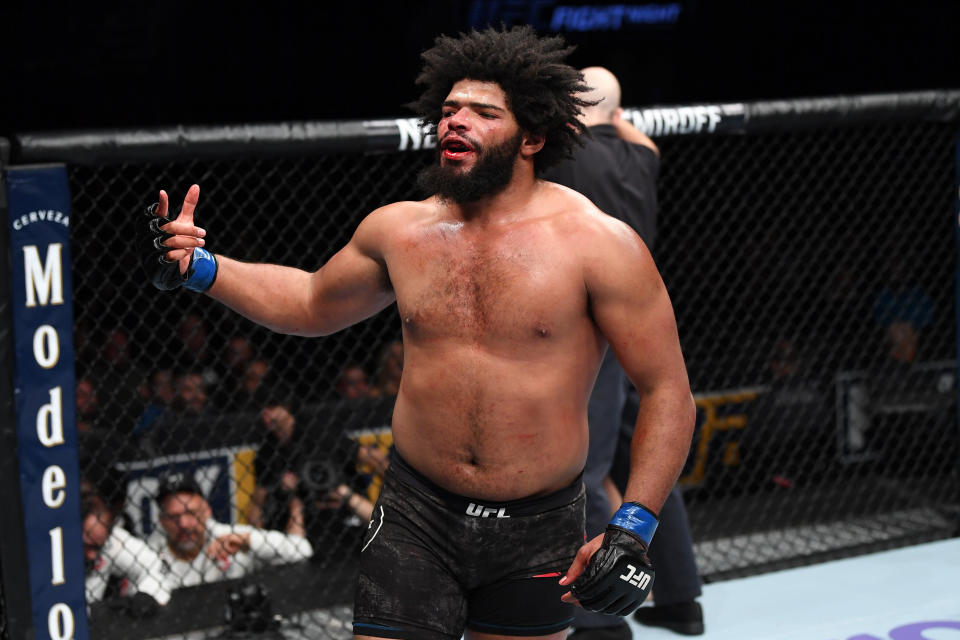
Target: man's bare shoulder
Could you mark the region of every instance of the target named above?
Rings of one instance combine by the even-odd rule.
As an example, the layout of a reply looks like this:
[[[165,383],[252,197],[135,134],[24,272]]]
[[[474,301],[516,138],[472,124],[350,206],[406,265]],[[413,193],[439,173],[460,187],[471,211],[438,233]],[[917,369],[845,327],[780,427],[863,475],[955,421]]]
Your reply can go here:
[[[411,223],[428,219],[436,215],[437,205],[435,198],[429,198],[421,201],[399,201],[385,205],[371,212],[364,220],[362,224],[381,226],[406,225]]]
[[[355,240],[364,245],[372,245],[383,248],[387,242],[395,238],[403,231],[410,229],[435,218],[437,214],[437,204],[434,198],[421,201],[399,201],[382,206],[368,214],[361,222],[355,233]]]
[[[589,199],[573,189],[554,183],[544,182],[548,200],[552,203],[552,208],[559,213],[558,218],[566,228],[566,232],[571,235],[579,242],[585,241],[607,249],[620,245],[624,249],[645,245],[636,232],[626,223],[602,211]]]

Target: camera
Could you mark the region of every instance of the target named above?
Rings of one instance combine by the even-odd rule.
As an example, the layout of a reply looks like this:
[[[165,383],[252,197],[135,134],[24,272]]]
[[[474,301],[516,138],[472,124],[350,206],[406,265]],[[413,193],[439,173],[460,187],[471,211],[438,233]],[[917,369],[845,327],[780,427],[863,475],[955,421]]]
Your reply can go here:
[[[281,622],[280,616],[273,615],[271,603],[266,588],[258,583],[240,585],[229,589],[227,593],[227,603],[224,615],[224,621],[231,632],[261,632],[278,629]]]

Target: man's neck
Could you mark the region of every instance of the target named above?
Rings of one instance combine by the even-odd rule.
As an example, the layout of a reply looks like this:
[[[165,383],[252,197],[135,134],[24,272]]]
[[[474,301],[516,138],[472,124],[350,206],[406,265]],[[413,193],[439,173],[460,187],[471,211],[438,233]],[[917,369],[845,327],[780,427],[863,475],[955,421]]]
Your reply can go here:
[[[482,225],[506,221],[529,211],[529,204],[540,189],[540,181],[536,179],[531,168],[526,170],[517,167],[513,177],[504,189],[494,194],[470,202],[460,203],[450,202],[449,205],[456,216],[468,223],[476,222]]]

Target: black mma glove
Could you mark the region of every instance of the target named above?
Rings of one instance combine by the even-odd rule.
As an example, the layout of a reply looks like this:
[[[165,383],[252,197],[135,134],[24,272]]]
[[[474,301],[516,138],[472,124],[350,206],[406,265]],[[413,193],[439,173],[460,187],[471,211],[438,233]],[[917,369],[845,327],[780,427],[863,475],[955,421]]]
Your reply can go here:
[[[155,214],[159,203],[154,203],[145,209],[146,221],[139,224],[144,254],[144,266],[152,284],[160,290],[172,290],[181,286],[194,291],[203,292],[209,289],[216,279],[218,265],[215,255],[200,247],[195,247],[192,253],[189,267],[185,273],[181,275],[178,261],[169,261],[165,256],[172,248],[162,245],[165,241],[174,236],[163,231],[163,227],[173,220]]]
[[[602,545],[593,555],[582,573],[571,586],[571,591],[582,607],[591,611],[622,616],[629,615],[643,603],[651,590],[655,573],[647,556],[647,550],[658,523],[657,517],[650,510],[636,502],[623,504],[608,524]]]

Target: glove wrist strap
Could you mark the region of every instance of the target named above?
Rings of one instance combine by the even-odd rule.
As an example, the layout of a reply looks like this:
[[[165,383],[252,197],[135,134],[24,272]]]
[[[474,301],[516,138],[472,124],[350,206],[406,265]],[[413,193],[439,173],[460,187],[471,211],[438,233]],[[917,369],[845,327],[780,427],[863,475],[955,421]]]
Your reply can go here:
[[[614,515],[609,524],[618,527],[639,537],[649,546],[658,525],[657,515],[639,503],[629,502],[623,504]]]
[[[213,254],[202,248],[196,247],[193,251],[191,262],[184,281],[183,286],[188,289],[198,292],[205,292],[212,286],[217,276],[218,264],[216,258]]]

